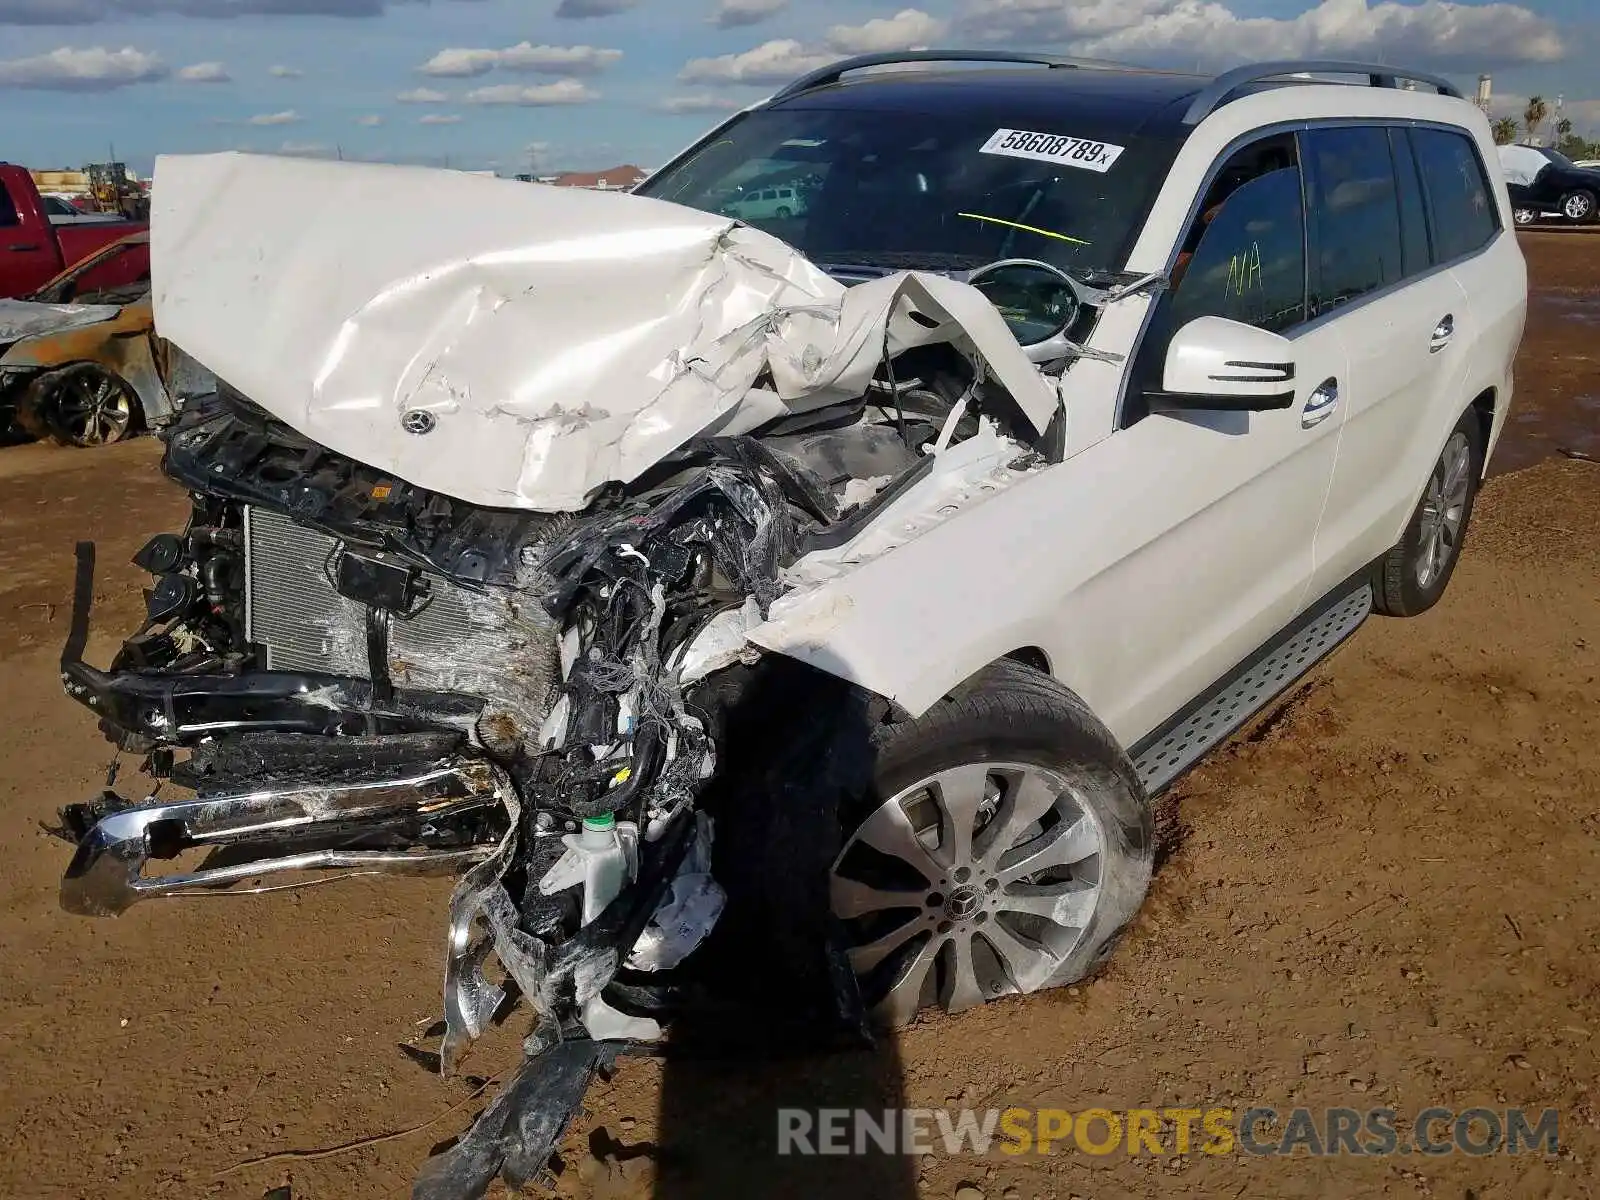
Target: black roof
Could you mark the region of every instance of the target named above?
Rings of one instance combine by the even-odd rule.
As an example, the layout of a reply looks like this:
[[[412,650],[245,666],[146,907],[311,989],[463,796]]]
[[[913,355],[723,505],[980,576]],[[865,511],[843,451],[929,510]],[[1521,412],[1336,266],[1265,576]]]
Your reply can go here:
[[[984,68],[899,70],[855,73],[842,80],[776,99],[770,107],[783,110],[828,109],[917,113],[993,119],[999,127],[1048,121],[1055,126],[1067,115],[1093,127],[1122,129],[1181,139],[1190,131],[1181,124],[1189,103],[1213,78],[1203,75],[1130,69],[1020,67]]]

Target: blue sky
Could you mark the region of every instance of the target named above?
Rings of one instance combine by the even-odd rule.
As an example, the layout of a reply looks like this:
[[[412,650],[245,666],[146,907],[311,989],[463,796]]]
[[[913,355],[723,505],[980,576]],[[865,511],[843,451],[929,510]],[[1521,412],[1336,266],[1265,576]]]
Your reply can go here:
[[[1593,0],[1450,3],[1437,0],[857,0],[0,0],[0,155],[35,167],[75,165],[116,154],[145,171],[156,153],[238,148],[524,170],[601,168],[627,161],[652,166],[688,142],[723,111],[760,99],[785,77],[848,52],[936,45],[1023,47],[1209,70],[1243,59],[1281,56],[1368,57],[1445,71],[1470,87],[1480,71],[1491,71],[1508,108],[1529,94],[1564,95],[1580,131],[1600,138],[1600,14]]]

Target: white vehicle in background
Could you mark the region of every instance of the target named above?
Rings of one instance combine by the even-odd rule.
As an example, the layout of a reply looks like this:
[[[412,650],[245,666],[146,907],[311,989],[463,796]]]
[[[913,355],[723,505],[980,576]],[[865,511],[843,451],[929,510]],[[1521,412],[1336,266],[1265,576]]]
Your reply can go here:
[[[755,188],[720,204],[720,213],[747,222],[778,220],[785,221],[794,217],[804,216],[806,212],[805,193],[791,186]]]

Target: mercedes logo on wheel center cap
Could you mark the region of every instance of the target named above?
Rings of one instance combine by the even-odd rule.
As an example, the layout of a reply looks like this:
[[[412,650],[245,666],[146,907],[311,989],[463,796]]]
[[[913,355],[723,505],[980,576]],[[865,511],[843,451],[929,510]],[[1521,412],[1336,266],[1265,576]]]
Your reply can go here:
[[[945,905],[946,916],[954,920],[963,920],[975,914],[981,906],[982,898],[978,889],[969,885],[957,888],[950,896]]]
[[[426,410],[420,409],[411,409],[403,413],[401,419],[402,428],[407,432],[416,435],[424,435],[429,433],[436,427],[436,418],[434,414]]]

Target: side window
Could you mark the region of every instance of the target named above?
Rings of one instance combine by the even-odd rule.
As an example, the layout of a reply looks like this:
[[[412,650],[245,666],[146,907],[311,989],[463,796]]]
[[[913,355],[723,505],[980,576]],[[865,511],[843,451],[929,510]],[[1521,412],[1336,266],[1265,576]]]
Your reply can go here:
[[[20,224],[20,217],[10,196],[3,183],[0,183],[0,227],[16,226]]]
[[[1309,276],[1309,314],[1313,319],[1371,292],[1399,282],[1403,279],[1401,224],[1394,169],[1386,131],[1378,126],[1313,129],[1302,135],[1307,184],[1308,236],[1313,250]]]
[[[1425,202],[1409,137],[1403,129],[1391,128],[1388,132],[1399,198],[1402,266],[1406,278],[1418,274],[1429,268],[1433,261],[1425,208]]]
[[[1246,147],[1225,164],[1206,198],[1174,270],[1175,281],[1170,300],[1168,334],[1200,316],[1218,316],[1280,333],[1305,321],[1305,245],[1301,178],[1292,139],[1280,138]]]
[[[1410,134],[1429,209],[1436,261],[1446,262],[1480,250],[1495,236],[1500,226],[1490,184],[1473,143],[1466,135],[1445,130],[1418,128]]]

